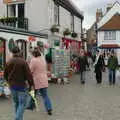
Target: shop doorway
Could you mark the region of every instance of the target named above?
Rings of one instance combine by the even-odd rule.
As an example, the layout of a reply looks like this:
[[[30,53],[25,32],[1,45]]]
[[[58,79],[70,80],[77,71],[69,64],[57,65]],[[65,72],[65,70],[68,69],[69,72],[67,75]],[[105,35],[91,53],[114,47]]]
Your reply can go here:
[[[21,56],[25,59],[27,58],[27,42],[24,40],[20,39],[16,41],[17,46],[20,48],[21,52]]]
[[[0,37],[0,72],[4,71],[5,62],[6,60],[6,50],[5,39]]]

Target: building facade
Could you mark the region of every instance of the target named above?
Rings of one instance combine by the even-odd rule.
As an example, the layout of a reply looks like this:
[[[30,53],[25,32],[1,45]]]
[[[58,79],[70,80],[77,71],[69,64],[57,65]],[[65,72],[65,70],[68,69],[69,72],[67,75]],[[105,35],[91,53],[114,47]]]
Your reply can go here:
[[[1,7],[2,9],[0,12],[0,17],[17,17],[16,24],[12,26],[15,26],[21,28],[28,29],[32,31],[37,32],[46,30],[46,31],[50,29],[53,25],[58,25],[60,26],[60,30],[61,32],[66,28],[67,28],[71,31],[75,31],[76,33],[81,34],[82,25],[83,17],[82,12],[78,11],[76,8],[76,6],[73,6],[70,0],[65,0],[64,2],[61,0],[41,0],[37,1],[33,0],[29,1],[25,0],[3,0],[3,3],[1,3]],[[9,25],[8,23],[7,25]]]
[[[120,64],[120,54],[119,56],[120,52],[120,5],[117,1],[110,9],[109,8],[107,12],[103,17],[100,21],[99,21],[97,25],[98,29],[98,35],[97,33],[98,42],[97,46],[103,50],[106,51],[115,51],[118,57],[119,61]]]

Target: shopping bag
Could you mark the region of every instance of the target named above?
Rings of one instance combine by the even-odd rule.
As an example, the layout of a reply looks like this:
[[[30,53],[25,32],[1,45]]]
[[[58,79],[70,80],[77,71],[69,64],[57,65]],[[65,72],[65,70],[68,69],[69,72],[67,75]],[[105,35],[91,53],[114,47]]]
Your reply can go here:
[[[27,96],[26,109],[30,110],[34,110],[36,108],[34,99],[33,99],[31,95],[29,95]]]
[[[34,110],[35,108],[38,112],[38,105],[37,100],[35,96],[35,91],[33,90],[29,92],[27,96],[26,107],[26,109],[30,110]]]
[[[10,96],[11,94],[11,92],[8,86],[5,86],[4,89],[4,93],[6,96]]]

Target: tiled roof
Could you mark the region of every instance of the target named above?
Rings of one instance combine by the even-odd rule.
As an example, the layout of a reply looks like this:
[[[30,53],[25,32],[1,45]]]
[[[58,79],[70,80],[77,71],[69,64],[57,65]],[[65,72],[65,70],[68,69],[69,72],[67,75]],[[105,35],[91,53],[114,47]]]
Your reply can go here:
[[[58,4],[69,11],[70,12],[74,15],[82,19],[84,19],[84,17],[81,12],[80,14],[80,11],[78,11],[77,7],[76,7],[72,4],[70,0],[54,0],[54,2]]]
[[[101,30],[120,30],[120,14],[118,13],[116,13],[109,21],[100,28],[98,29]]]

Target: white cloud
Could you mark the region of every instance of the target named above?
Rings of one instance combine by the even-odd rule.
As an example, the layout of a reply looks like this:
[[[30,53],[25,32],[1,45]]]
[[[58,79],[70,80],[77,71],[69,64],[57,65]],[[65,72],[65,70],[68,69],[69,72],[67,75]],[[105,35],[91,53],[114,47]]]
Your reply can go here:
[[[120,0],[72,0],[79,8],[81,10],[84,12],[84,19],[85,17],[84,22],[84,27],[87,28],[91,27],[92,25],[95,21],[95,17],[97,8],[101,8],[105,9],[105,7],[106,7],[108,3],[114,3],[115,1],[119,1],[120,3]]]

